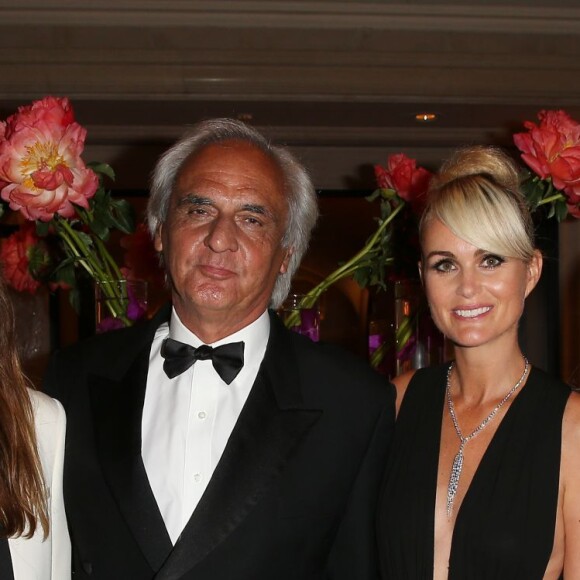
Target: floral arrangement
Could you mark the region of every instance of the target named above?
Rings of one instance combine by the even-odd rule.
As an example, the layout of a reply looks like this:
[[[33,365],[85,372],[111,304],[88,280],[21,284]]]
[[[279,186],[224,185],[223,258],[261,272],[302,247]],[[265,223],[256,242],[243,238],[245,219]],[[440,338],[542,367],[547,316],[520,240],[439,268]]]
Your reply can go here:
[[[302,300],[302,308],[309,308],[314,305],[323,292],[338,281],[346,277],[353,277],[361,287],[374,286],[386,287],[387,269],[393,264],[395,257],[393,253],[391,240],[393,235],[396,216],[402,213],[407,202],[417,211],[422,207],[432,173],[416,165],[416,161],[403,154],[395,154],[388,158],[386,167],[375,166],[375,176],[379,187],[366,199],[371,202],[379,200],[380,206],[380,216],[377,220],[378,226],[376,230],[367,240],[363,248],[329,275],[320,283],[306,294]]]
[[[345,277],[353,277],[361,287],[377,287],[385,290],[388,281],[392,278],[391,272],[396,271],[396,263],[402,256],[394,250],[397,246],[395,239],[397,235],[403,235],[407,248],[416,232],[416,221],[425,204],[427,192],[432,175],[428,170],[417,166],[416,161],[399,152],[388,157],[386,166],[375,165],[374,170],[378,188],[366,200],[372,203],[378,202],[380,207],[380,215],[377,219],[378,226],[374,233],[368,238],[363,248],[347,261],[343,263],[316,286],[301,298],[300,308],[306,310],[311,309],[323,293],[332,285]],[[412,334],[414,319],[409,318],[397,328],[395,339],[398,354],[408,344]],[[308,333],[308,329],[304,329],[304,323],[300,323],[300,312],[296,310],[285,318],[285,325],[291,328],[301,328],[301,332]],[[371,364],[377,368],[385,356],[388,345],[382,342],[372,353]],[[412,257],[414,272],[418,253],[417,242],[417,254]]]
[[[362,287],[377,286],[384,289],[388,281],[393,279],[395,260],[400,258],[400,253],[396,248],[404,247],[396,241],[397,234],[403,238],[404,244],[413,245],[416,240],[415,222],[412,217],[420,215],[426,202],[426,195],[432,175],[428,170],[417,166],[416,161],[402,154],[390,155],[385,166],[375,165],[375,177],[378,188],[366,199],[371,202],[380,201],[380,216],[377,229],[367,241],[364,247],[349,260],[340,266],[303,297],[301,307],[311,308],[323,292],[340,279],[351,275]],[[580,217],[580,124],[570,117],[564,110],[542,111],[538,114],[539,124],[527,121],[523,124],[528,132],[514,134],[514,141],[521,153],[521,157],[529,169],[522,180],[522,189],[532,212],[544,210],[548,218],[555,217],[559,222],[567,216]],[[397,357],[403,357],[408,350],[413,347],[413,328],[416,320],[409,316],[397,329],[395,338]],[[371,364],[377,368],[380,364],[389,345],[381,344],[371,353]],[[286,318],[286,324],[291,327],[298,322],[292,318]],[[417,267],[415,254],[413,266]],[[420,310],[414,316],[420,316]]]
[[[12,235],[1,241],[0,260],[7,283],[20,291],[34,292],[44,283],[53,289],[60,286],[70,289],[71,303],[78,309],[78,277],[84,274],[102,286],[111,315],[125,325],[132,324],[132,319],[142,315],[144,311],[128,307],[130,300],[124,285],[118,283],[126,277],[107,249],[106,244],[112,229],[129,234],[135,229],[132,207],[125,200],[113,199],[104,186],[104,178],[114,179],[113,169],[103,164],[85,164],[82,158],[86,131],[76,120],[69,99],[49,96],[22,107],[0,124],[0,216],[18,228]]]
[[[538,113],[539,124],[529,121],[523,123],[528,132],[514,134],[514,143],[520,151],[522,159],[532,171],[521,184],[533,212],[544,205],[548,208],[547,217],[555,217],[559,222],[569,214],[576,218],[580,218],[580,124],[573,119],[563,110],[543,110]]]
[[[120,281],[132,278],[144,278],[154,270],[152,281],[158,286],[163,273],[150,265],[155,262],[147,232],[142,228],[135,229],[131,206],[124,200],[114,199],[104,186],[105,179],[115,179],[112,169],[106,164],[85,164],[82,158],[87,131],[76,121],[69,99],[49,96],[22,107],[0,124],[0,218],[16,231],[0,242],[0,262],[5,280],[17,290],[34,292],[41,286],[69,288],[72,305],[79,309],[78,279],[84,275],[101,285],[107,295],[107,306],[119,324],[128,325],[144,311],[131,305],[131,298]],[[415,238],[415,216],[421,214],[432,174],[405,155],[401,153],[389,156],[385,166],[375,165],[376,189],[366,200],[380,205],[377,228],[361,249],[304,296],[301,307],[311,308],[325,290],[343,278],[352,277],[363,287],[385,288],[400,257],[395,250],[398,235],[408,244]],[[561,220],[567,216],[580,217],[580,125],[563,110],[540,111],[537,122],[524,122],[525,132],[514,134],[514,142],[529,170],[521,185],[533,212],[544,207],[546,215]],[[126,249],[126,267],[119,267],[108,251],[106,244],[113,229],[127,234],[120,244]],[[402,326],[396,339],[400,346],[407,344],[411,330]],[[289,318],[286,323],[291,326],[297,322]],[[147,265],[143,264],[143,256],[148,256]]]

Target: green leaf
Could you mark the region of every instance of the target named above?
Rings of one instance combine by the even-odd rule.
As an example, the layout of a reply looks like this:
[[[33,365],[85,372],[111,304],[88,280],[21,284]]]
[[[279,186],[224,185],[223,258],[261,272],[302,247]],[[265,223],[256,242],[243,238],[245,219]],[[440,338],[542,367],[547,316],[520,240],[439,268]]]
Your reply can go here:
[[[58,282],[62,282],[66,284],[72,288],[76,288],[77,281],[76,278],[76,273],[74,265],[74,261],[71,259],[67,259],[62,262],[54,271],[52,277],[54,281]]]
[[[91,162],[86,165],[91,168],[95,173],[109,177],[113,182],[115,179],[115,173],[112,167],[105,163]]]
[[[558,222],[563,221],[566,217],[568,213],[568,209],[565,200],[559,200],[554,203],[555,216]]]
[[[381,196],[381,190],[379,189],[377,189],[370,194],[370,195],[365,197],[366,200],[370,202],[372,202],[376,200],[377,198]]]
[[[371,270],[370,268],[360,268],[353,273],[353,277],[359,286],[363,288],[369,285]]]
[[[88,234],[82,231],[78,231],[77,234],[87,247],[91,250],[94,248],[94,243],[92,237]]]
[[[112,200],[112,212],[111,217],[116,228],[123,232],[128,234],[134,232],[136,219],[135,218],[135,212],[133,207],[126,199],[119,199],[117,200]]]
[[[547,183],[535,176],[530,175],[521,184],[521,188],[526,198],[526,200],[531,211],[534,211],[537,207],[539,203],[546,195]]]
[[[38,220],[35,222],[35,226],[36,234],[40,237],[45,237],[49,234],[50,226],[51,222],[45,222]]]
[[[97,212],[95,210],[93,219],[90,224],[90,228],[93,233],[99,238],[104,241],[108,240],[109,235],[110,225],[108,215],[101,211]]]
[[[40,242],[28,248],[27,255],[29,260],[28,269],[34,278],[41,281],[46,278],[51,266],[51,261],[46,244],[44,242]]]

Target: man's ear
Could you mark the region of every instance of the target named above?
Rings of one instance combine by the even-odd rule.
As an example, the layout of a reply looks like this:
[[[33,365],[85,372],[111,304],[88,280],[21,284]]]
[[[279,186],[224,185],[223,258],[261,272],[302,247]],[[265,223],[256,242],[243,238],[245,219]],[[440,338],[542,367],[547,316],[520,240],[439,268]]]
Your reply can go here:
[[[280,266],[279,274],[285,274],[287,271],[289,262],[294,252],[294,248],[292,246],[291,248],[285,249],[285,253],[284,257]]]
[[[161,253],[163,248],[162,237],[162,224],[160,224],[157,228],[157,229],[154,236],[154,246],[156,251]]]
[[[542,254],[539,250],[535,250],[533,256],[527,265],[527,277],[525,297],[526,297],[530,294],[537,284],[541,276],[543,264],[543,258]]]

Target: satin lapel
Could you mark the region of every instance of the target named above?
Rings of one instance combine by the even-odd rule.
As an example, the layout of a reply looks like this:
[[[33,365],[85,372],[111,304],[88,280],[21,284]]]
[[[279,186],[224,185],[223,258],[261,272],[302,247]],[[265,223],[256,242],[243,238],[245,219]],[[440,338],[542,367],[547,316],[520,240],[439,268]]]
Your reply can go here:
[[[190,570],[238,527],[265,495],[282,471],[293,450],[303,436],[319,418],[321,411],[304,409],[301,399],[298,380],[292,350],[281,350],[280,337],[273,327],[266,356],[251,392],[206,491],[167,561],[156,577],[156,580],[177,580]],[[292,401],[291,406],[279,404],[281,399],[286,403]],[[280,391],[286,391],[282,397],[278,396]]]
[[[148,481],[141,454],[141,422],[149,359],[149,344],[139,354],[124,376],[118,381],[94,375],[90,377],[91,406],[93,410],[97,450],[104,474],[121,512],[145,556],[153,570],[158,570],[172,549],[172,544]]]

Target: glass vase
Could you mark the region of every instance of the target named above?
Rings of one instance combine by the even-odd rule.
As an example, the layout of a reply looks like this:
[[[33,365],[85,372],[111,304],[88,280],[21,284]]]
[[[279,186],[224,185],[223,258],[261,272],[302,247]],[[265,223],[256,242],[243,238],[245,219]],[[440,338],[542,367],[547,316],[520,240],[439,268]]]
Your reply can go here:
[[[412,369],[417,369],[441,363],[445,360],[444,337],[435,326],[430,315],[420,282],[418,280],[402,279],[390,283],[386,292],[371,294],[370,301],[368,328],[369,348],[369,358],[372,366],[385,376],[391,378]]]
[[[95,283],[95,332],[100,333],[132,325],[136,321],[145,316],[147,312],[148,296],[147,282],[143,280],[118,280],[114,281],[100,282]]]
[[[313,305],[306,307],[304,304],[305,295],[301,294],[290,294],[287,298],[278,312],[285,325],[293,331],[308,337],[314,342],[318,342],[320,337],[320,309],[318,299]]]

